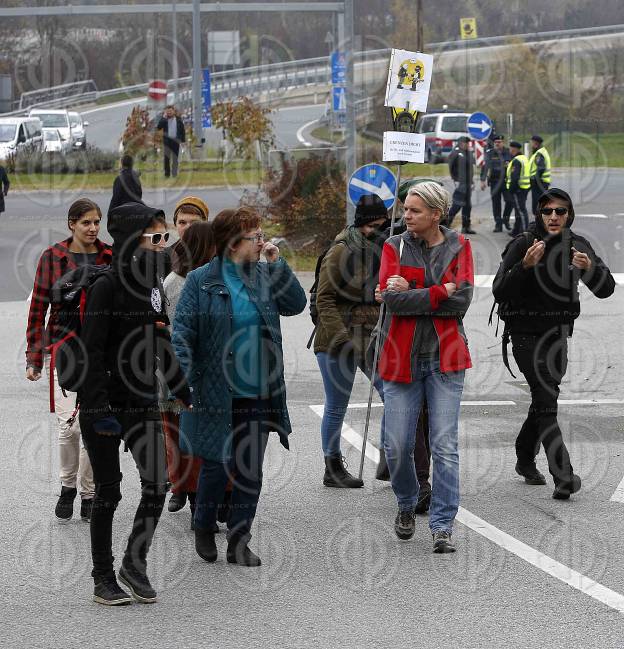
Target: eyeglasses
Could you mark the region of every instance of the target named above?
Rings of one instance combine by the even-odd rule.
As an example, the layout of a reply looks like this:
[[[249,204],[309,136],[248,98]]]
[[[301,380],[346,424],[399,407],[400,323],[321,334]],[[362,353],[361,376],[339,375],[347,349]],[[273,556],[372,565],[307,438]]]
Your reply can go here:
[[[265,241],[265,237],[264,233],[259,233],[254,236],[250,237],[242,237],[243,240],[252,241],[252,242],[261,243]]]
[[[554,211],[557,216],[565,216],[568,212],[568,208],[563,207],[559,207],[553,208],[545,207],[541,209],[541,214],[546,216],[550,216]]]
[[[149,237],[152,245],[158,245],[162,242],[167,243],[170,237],[170,233],[168,232],[163,233],[157,232],[155,233],[145,233],[141,235],[144,237]]]

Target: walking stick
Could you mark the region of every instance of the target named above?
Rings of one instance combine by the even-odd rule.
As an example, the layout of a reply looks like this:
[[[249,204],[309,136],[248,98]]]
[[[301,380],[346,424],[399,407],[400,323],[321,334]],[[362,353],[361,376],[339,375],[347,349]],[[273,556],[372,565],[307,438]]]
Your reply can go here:
[[[383,322],[385,311],[385,304],[382,302],[376,327],[378,333],[376,339],[373,364],[371,370],[370,387],[368,399],[366,418],[358,478],[362,479],[366,448],[369,429],[373,393],[379,353],[379,348],[381,336],[381,329]],[[389,237],[393,236],[396,220],[399,187],[401,180],[401,165],[397,165],[395,196],[393,205]]]

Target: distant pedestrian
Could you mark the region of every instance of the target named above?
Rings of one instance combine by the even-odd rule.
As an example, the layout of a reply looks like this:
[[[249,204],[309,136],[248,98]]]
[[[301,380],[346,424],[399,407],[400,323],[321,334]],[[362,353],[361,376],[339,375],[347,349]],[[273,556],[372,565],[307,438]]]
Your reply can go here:
[[[193,454],[202,458],[195,510],[195,549],[206,562],[215,562],[218,555],[214,532],[218,508],[222,505],[228,480],[233,480],[228,529],[227,562],[247,566],[260,566],[262,561],[248,546],[262,486],[262,466],[269,433],[276,430],[283,446],[288,449],[288,436],[291,430],[286,401],[280,317],[299,314],[306,306],[305,292],[275,245],[264,242],[260,215],[243,206],[235,211],[225,210],[219,213],[212,223],[217,255],[211,262],[189,273],[179,300],[173,325],[173,341],[176,353],[193,387],[193,412],[182,412],[180,434]],[[261,252],[268,261],[260,262]]]
[[[399,510],[395,520],[395,532],[402,541],[411,538],[415,531],[415,509],[418,503],[419,487],[414,461],[416,427],[425,393],[427,397],[429,421],[429,441],[433,463],[433,477],[429,524],[433,539],[433,551],[437,553],[455,552],[451,531],[459,504],[458,422],[465,369],[472,366],[462,322],[473,295],[473,265],[470,241],[460,234],[439,224],[447,215],[451,200],[449,193],[436,183],[428,182],[410,188],[405,204],[406,233],[392,237],[384,244],[380,274],[382,295],[387,311],[383,324],[378,371],[383,380],[385,411],[385,453]]]
[[[510,231],[509,219],[513,208],[513,204],[510,198],[505,185],[506,168],[511,158],[510,150],[504,146],[504,135],[496,135],[493,139],[493,145],[488,148],[485,153],[485,162],[481,169],[480,179],[482,191],[489,185],[491,198],[492,208],[495,225],[493,232],[502,232],[503,224]],[[504,201],[504,212],[502,207]]]
[[[53,386],[53,402],[50,407],[56,414],[59,430],[58,436],[61,491],[55,510],[55,516],[59,522],[67,522],[73,517],[73,504],[79,489],[81,500],[80,516],[84,521],[89,521],[95,490],[91,465],[81,437],[81,428],[77,415],[77,394],[61,390],[56,373],[51,376],[49,346],[59,339],[57,312],[51,308],[46,327],[46,318],[51,302],[51,290],[55,282],[70,271],[82,266],[111,264],[112,248],[98,239],[101,220],[100,206],[88,199],[82,197],[69,207],[67,221],[71,236],[46,249],[39,259],[30,305],[26,335],[26,378],[32,381],[39,381],[44,366]]]
[[[167,457],[167,468],[172,494],[168,504],[168,511],[175,512],[181,510],[189,499],[192,521],[194,514],[198,478],[201,463],[199,458],[194,458],[179,438],[179,409],[175,403],[175,398],[170,395],[161,404],[161,412],[165,437]],[[165,304],[169,321],[173,322],[178,301],[188,273],[210,261],[215,253],[214,238],[211,225],[205,221],[200,220],[189,224],[185,229],[173,255],[172,270],[164,281]]]
[[[8,194],[10,184],[8,176],[5,167],[0,165],[0,214],[5,211],[5,198]]]
[[[450,228],[457,213],[461,210],[462,216],[462,234],[475,234],[471,227],[472,192],[474,187],[473,179],[474,173],[474,155],[469,148],[470,138],[466,136],[462,136],[457,139],[457,145],[452,151],[448,159],[449,172],[456,186],[453,195],[451,208],[444,224]]]
[[[528,192],[530,187],[529,166],[529,160],[522,152],[522,144],[517,141],[510,141],[510,153],[512,158],[507,167],[506,176],[506,188],[513,203],[515,214],[515,219],[513,229],[509,234],[514,237],[528,229],[529,223],[528,211],[526,205]]]
[[[157,129],[163,131],[164,177],[176,177],[178,173],[178,164],[180,145],[186,141],[185,128],[184,124],[180,116],[176,112],[175,106],[168,105],[165,110],[157,125]]]
[[[171,347],[163,286],[164,248],[169,236],[163,211],[138,203],[126,203],[113,210],[108,219],[108,230],[114,241],[114,251],[111,271],[100,276],[89,289],[80,337],[86,356],[86,376],[79,391],[81,428],[93,470],[96,488],[91,520],[91,549],[93,565],[94,601],[107,605],[126,604],[133,600],[119,585],[115,576],[112,538],[114,513],[121,498],[120,443],[131,452],[140,476],[141,494],[119,572],[119,580],[129,588],[134,599],[143,603],[155,602],[158,597],[147,576],[147,557],[164,504],[167,488],[165,445],[159,408],[157,371],[164,377],[168,388],[177,400],[179,408],[190,407],[190,390]]]
[[[567,499],[581,488],[581,479],[574,472],[557,418],[559,387],[567,368],[567,338],[572,335],[575,320],[580,314],[578,283],[581,279],[597,298],[606,298],[614,293],[615,282],[608,268],[596,254],[588,241],[571,230],[575,215],[571,198],[563,190],[551,188],[540,197],[538,204],[539,216],[526,233],[510,242],[493,283],[493,294],[500,305],[499,315],[506,322],[503,337],[503,358],[507,364],[507,343],[510,336],[513,347],[513,355],[530,388],[531,398],[528,415],[515,441],[517,461],[515,469],[529,485],[545,485],[546,481],[534,462],[542,444],[555,486],[553,499]]]
[[[378,392],[383,400],[382,380],[377,376],[372,378],[372,369],[368,363],[367,352],[371,336],[379,318],[379,306],[375,299],[375,290],[378,280],[382,246],[385,239],[381,231],[387,226],[387,209],[381,198],[374,194],[362,196],[356,206],[354,224],[340,232],[323,258],[319,274],[316,301],[318,320],[314,342],[314,350],[321,374],[325,393],[325,406],[321,426],[321,442],[325,465],[323,484],[328,487],[360,488],[364,482],[347,471],[341,449],[341,432],[358,367],[369,379],[374,380]],[[383,421],[381,438],[383,441]]]
[[[115,179],[113,185],[113,192],[108,211],[108,215],[116,207],[125,203],[132,202],[142,202],[142,188],[138,172],[134,170],[133,165],[134,161],[132,156],[128,154],[124,154],[121,159],[121,169],[119,175]]]
[[[532,213],[535,218],[537,215],[537,205],[539,197],[550,187],[551,181],[551,160],[550,155],[547,149],[543,144],[543,138],[538,135],[533,135],[530,142],[532,151],[532,155],[529,159],[529,167],[532,201]]]

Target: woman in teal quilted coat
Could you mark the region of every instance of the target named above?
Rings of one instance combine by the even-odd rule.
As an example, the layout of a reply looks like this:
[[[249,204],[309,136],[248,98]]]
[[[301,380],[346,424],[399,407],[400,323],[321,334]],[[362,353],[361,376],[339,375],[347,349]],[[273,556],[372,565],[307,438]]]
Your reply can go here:
[[[249,549],[250,529],[254,518],[262,484],[262,465],[269,432],[275,431],[286,449],[291,428],[287,409],[283,367],[280,317],[300,314],[306,306],[306,294],[276,246],[264,242],[260,216],[248,207],[219,212],[212,224],[218,255],[209,263],[189,273],[177,306],[172,339],[176,353],[193,390],[193,410],[182,414],[180,425],[180,446],[202,460],[195,510],[195,548],[204,561],[214,562],[218,555],[213,531],[228,479],[233,481],[228,530],[227,562],[250,566],[260,566],[260,559]],[[262,253],[267,263],[259,261]]]

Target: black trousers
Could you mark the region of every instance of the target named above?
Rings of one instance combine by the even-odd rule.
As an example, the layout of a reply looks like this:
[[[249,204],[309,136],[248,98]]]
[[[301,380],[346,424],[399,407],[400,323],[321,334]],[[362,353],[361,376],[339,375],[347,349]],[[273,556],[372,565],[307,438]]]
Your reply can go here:
[[[531,178],[530,182],[531,184],[532,212],[533,216],[537,216],[537,206],[539,198],[543,192],[550,188],[550,183],[544,182],[536,178]]]
[[[512,334],[513,355],[530,388],[531,402],[527,417],[515,442],[518,461],[521,465],[532,465],[539,451],[540,443],[544,447],[550,471],[556,484],[563,480],[570,480],[573,471],[568,451],[565,445],[557,419],[559,387],[567,368],[567,340],[565,335],[555,334],[536,335]]]
[[[512,199],[515,212],[515,220],[513,230],[513,234],[518,234],[527,230],[529,225],[529,218],[526,203],[529,189],[520,189],[510,194]]]
[[[167,138],[164,141],[164,171],[165,177],[171,176],[176,177],[178,173],[178,160],[180,144]]]
[[[513,201],[506,189],[505,184],[505,178],[501,176],[498,178],[490,178],[490,193],[494,220],[496,228],[501,228],[504,223],[508,224],[514,205]],[[504,211],[501,207],[504,201]]]
[[[164,505],[167,488],[167,479],[165,446],[159,410],[156,406],[145,408],[118,407],[113,410],[122,427],[122,437],[127,448],[131,451],[139,473],[141,485],[141,496],[135,515],[132,530],[127,542],[124,560],[139,570],[145,571],[147,555]],[[90,526],[93,567],[92,575],[96,577],[113,572],[112,531],[114,513],[122,496],[120,488],[122,477],[119,459],[119,446],[121,441],[119,437],[101,435],[94,431],[91,416],[80,413],[81,431],[93,470],[95,490]]]
[[[250,531],[257,509],[263,481],[263,463],[270,430],[276,430],[275,418],[271,412],[269,399],[234,399],[232,403],[232,428],[231,453],[221,461],[203,459],[198,482],[194,520],[196,529],[210,530],[217,521],[217,509],[223,501],[228,480],[232,480],[232,490],[228,523],[228,538],[230,542],[247,543],[251,537]]]
[[[454,191],[452,198],[452,205],[449,211],[446,225],[450,228],[457,213],[461,210],[462,216],[462,229],[466,229],[470,228],[471,212],[471,200],[472,188],[470,184],[459,184]]]

